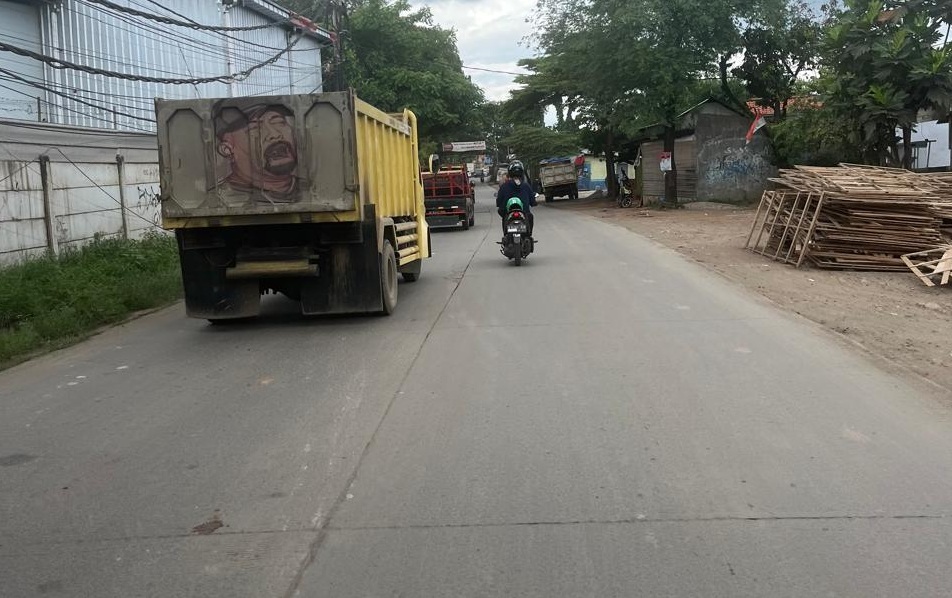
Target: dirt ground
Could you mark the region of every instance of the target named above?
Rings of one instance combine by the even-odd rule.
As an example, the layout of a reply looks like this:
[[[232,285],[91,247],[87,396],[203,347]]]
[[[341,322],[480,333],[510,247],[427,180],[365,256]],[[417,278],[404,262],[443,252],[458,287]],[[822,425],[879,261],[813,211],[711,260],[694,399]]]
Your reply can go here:
[[[583,211],[592,216],[609,220],[672,248],[739,284],[768,298],[779,306],[797,313],[855,341],[871,352],[887,358],[952,391],[952,287],[925,287],[912,272],[862,272],[822,270],[805,263],[800,269],[772,261],[744,249],[757,207],[736,208],[719,204],[697,204],[688,209],[669,211],[635,208],[621,209],[605,199],[584,199],[577,202],[560,204],[558,208]]]

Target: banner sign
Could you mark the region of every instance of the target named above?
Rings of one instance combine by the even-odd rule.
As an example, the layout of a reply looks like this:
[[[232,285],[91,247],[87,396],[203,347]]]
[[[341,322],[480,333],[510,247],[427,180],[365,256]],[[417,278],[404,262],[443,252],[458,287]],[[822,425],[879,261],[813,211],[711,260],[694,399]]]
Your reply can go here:
[[[485,141],[469,141],[467,142],[457,142],[443,143],[442,147],[444,152],[465,152],[486,151],[487,147]]]

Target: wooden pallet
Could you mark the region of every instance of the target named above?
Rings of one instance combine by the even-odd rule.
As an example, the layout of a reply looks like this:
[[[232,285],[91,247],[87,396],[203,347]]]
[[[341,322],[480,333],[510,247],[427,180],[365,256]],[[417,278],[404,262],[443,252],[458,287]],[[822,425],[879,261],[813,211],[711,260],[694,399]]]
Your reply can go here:
[[[809,252],[809,246],[823,203],[823,193],[810,191],[773,191],[767,190],[764,194],[756,212],[754,222],[745,245],[749,250],[779,262],[790,264],[800,267]]]
[[[901,258],[908,268],[919,277],[922,282],[928,286],[935,286],[934,278],[941,285],[948,285],[952,276],[952,245],[944,245],[932,249],[903,255]]]
[[[781,257],[789,247],[784,237],[774,238],[770,231],[787,230],[791,225],[788,214],[790,208],[775,205],[791,193],[823,197],[817,206],[816,218],[804,238],[794,225],[797,245],[791,253],[798,266],[806,255],[817,267],[871,270],[906,270],[902,255],[917,252],[944,243],[952,234],[952,173],[915,173],[899,169],[847,164],[836,167],[798,167],[782,170],[771,180],[785,188],[762,200],[747,246],[769,257],[769,249]],[[767,240],[761,238],[751,246],[751,239],[759,226],[762,235],[767,228]]]

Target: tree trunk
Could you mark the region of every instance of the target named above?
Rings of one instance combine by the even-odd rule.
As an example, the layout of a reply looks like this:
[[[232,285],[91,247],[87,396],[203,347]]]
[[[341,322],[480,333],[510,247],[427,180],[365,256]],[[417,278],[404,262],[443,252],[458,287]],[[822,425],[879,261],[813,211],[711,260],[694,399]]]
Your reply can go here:
[[[618,197],[619,190],[615,173],[614,141],[614,132],[609,126],[606,130],[605,150],[606,160],[606,187],[609,197],[614,198]]]
[[[902,126],[903,138],[902,142],[903,146],[902,167],[910,171],[913,167],[912,144],[911,138],[912,134],[912,126]]]
[[[677,207],[678,203],[676,157],[674,152],[676,136],[676,132],[674,126],[666,126],[665,130],[664,139],[663,150],[671,154],[671,170],[664,173],[664,205],[670,207]]]
[[[564,108],[564,104],[560,99],[553,102],[553,108],[555,109],[557,120],[557,127],[560,131],[564,130],[565,121]]]
[[[722,55],[719,62],[720,78],[720,85],[725,98],[729,103],[733,103],[736,108],[744,109],[748,108],[746,102],[742,102],[735,96],[728,83],[727,72],[729,56],[725,55]]]

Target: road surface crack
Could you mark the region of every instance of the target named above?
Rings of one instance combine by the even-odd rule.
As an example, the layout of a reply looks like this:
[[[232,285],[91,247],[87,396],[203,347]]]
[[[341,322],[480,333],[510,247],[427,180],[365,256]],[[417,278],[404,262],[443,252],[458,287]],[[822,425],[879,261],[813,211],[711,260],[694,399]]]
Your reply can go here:
[[[372,447],[397,398],[401,394],[402,390],[420,357],[424,348],[443,317],[446,311],[456,294],[465,276],[476,256],[483,247],[490,233],[495,227],[489,227],[457,278],[454,286],[441,309],[429,327],[402,379],[388,402],[383,414],[356,462],[355,466],[343,489],[328,512],[327,516],[315,529],[317,536],[309,547],[307,555],[301,564],[285,595],[287,598],[291,598],[297,590],[307,569],[314,563],[327,534],[328,527],[342,504],[347,498],[349,492],[358,475],[362,463]]]

